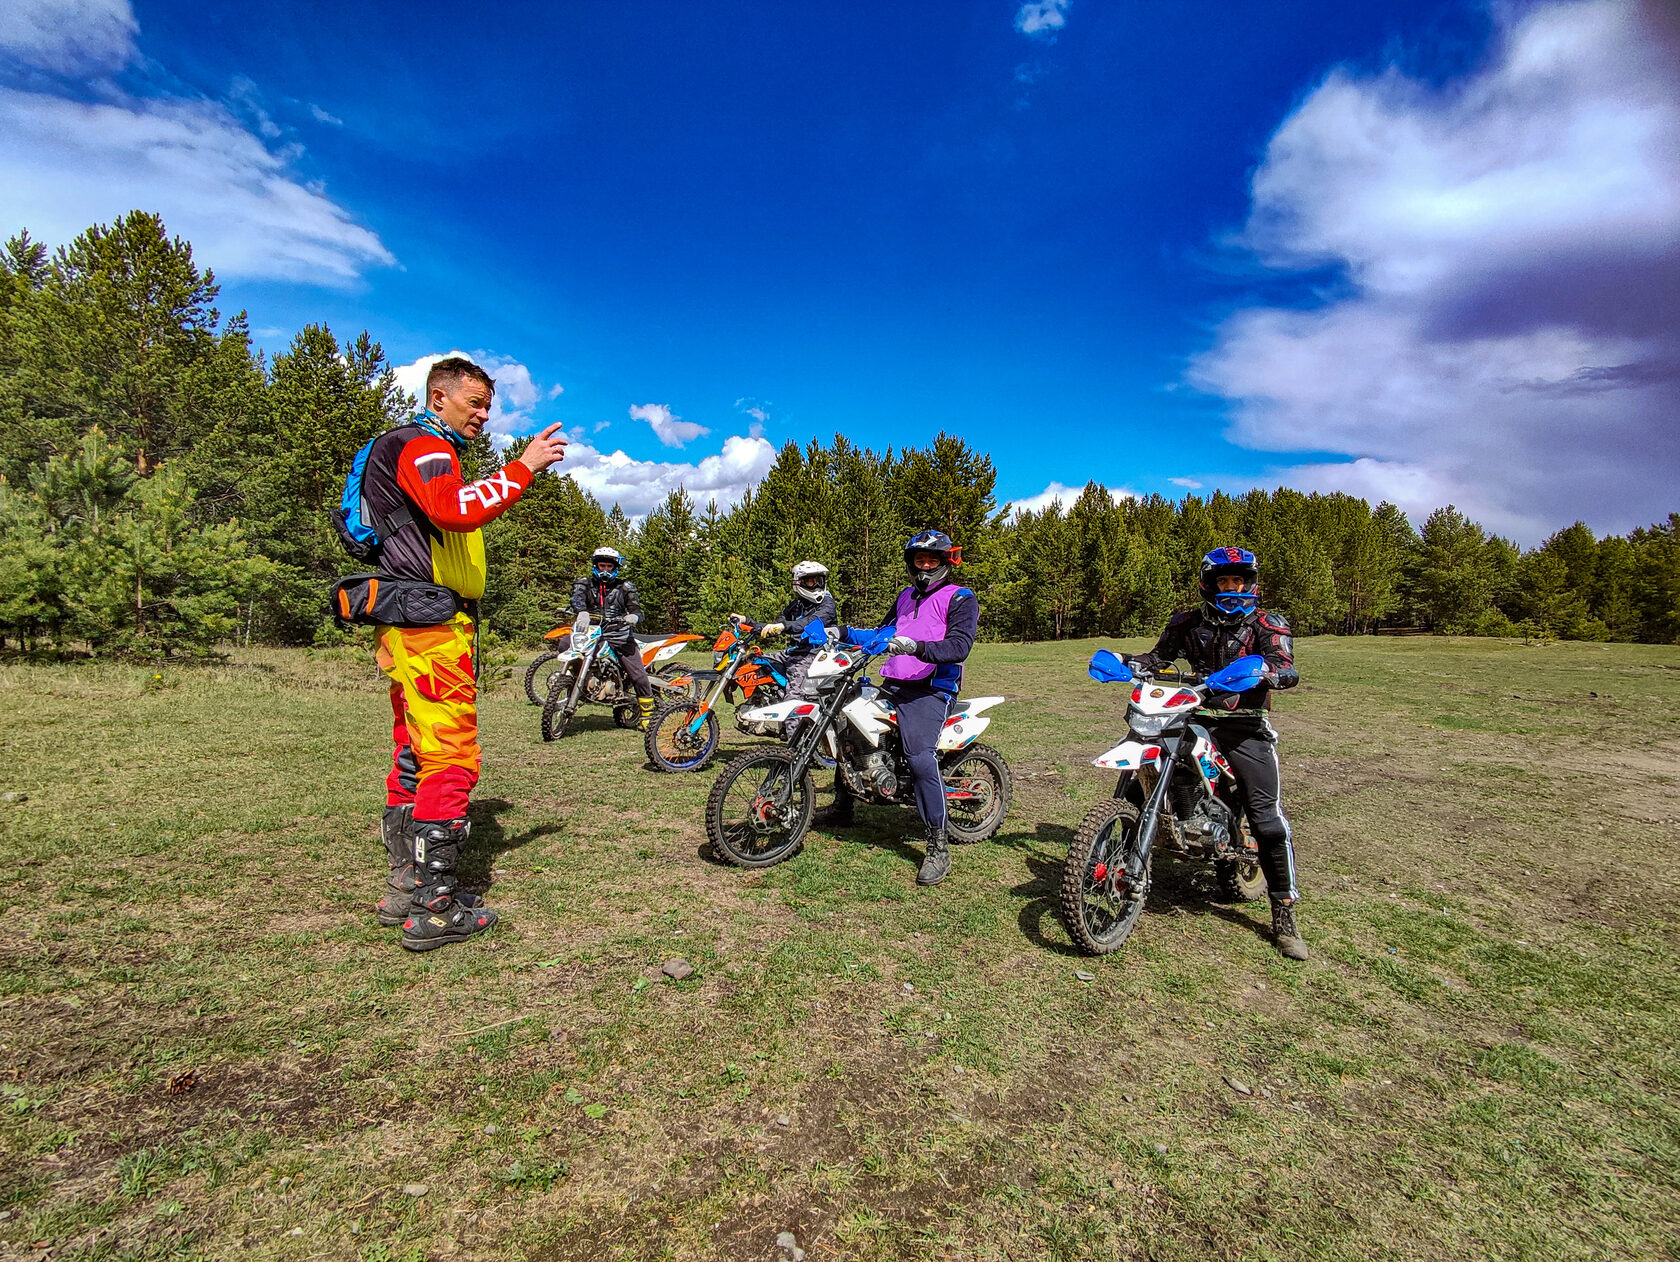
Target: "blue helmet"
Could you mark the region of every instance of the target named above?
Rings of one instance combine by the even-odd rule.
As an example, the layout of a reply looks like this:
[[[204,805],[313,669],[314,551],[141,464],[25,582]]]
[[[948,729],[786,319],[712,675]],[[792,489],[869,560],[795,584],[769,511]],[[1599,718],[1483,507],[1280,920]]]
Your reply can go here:
[[[934,529],[918,531],[905,545],[904,554],[906,566],[913,584],[920,591],[925,592],[944,582],[949,576],[952,566],[961,564],[961,551],[944,532]],[[943,558],[943,563],[931,569],[919,569],[914,563],[914,555],[922,552],[933,553]]]
[[[1200,565],[1199,584],[1204,617],[1213,622],[1228,625],[1235,625],[1254,615],[1258,607],[1259,568],[1257,559],[1251,551],[1234,546],[1216,548],[1205,554]],[[1243,591],[1218,591],[1218,579],[1234,575],[1243,581]]]

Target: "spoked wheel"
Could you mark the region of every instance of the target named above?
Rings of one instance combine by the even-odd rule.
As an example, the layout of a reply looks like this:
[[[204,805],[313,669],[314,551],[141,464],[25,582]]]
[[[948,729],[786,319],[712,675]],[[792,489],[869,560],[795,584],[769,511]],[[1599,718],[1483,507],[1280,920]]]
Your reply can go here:
[[[808,771],[794,778],[792,758],[783,750],[753,750],[730,761],[714,783],[706,804],[707,837],[717,852],[738,866],[754,868],[774,865],[797,853],[810,826],[814,808],[815,787]]]
[[[572,677],[570,670],[556,674],[551,678],[548,694],[542,710],[542,738],[546,743],[560,739],[564,734],[572,716],[566,708],[571,689]]]
[[[1060,904],[1062,919],[1075,945],[1086,954],[1106,954],[1119,948],[1130,935],[1145,906],[1149,883],[1149,870],[1146,864],[1140,882],[1129,881],[1125,871],[1127,861],[1135,852],[1139,815],[1138,808],[1129,801],[1111,800],[1097,804],[1084,818],[1070,845],[1061,883]]]
[[[556,650],[539,654],[528,666],[524,678],[525,692],[531,705],[543,705],[547,689],[539,690],[539,676],[545,665],[557,659],[559,654]]]
[[[638,728],[640,723],[639,708],[634,700],[618,704],[613,709],[612,714],[615,725],[622,729],[630,730]]]
[[[975,743],[942,759],[941,772],[946,799],[949,838],[954,843],[982,842],[994,835],[1004,822],[1012,796],[1012,777],[1006,762],[998,751],[985,744]]]
[[[656,690],[659,696],[666,701],[698,700],[699,681],[695,680],[690,669],[673,662],[664,664],[650,672],[653,679],[657,681]]]
[[[691,772],[700,770],[710,763],[719,745],[720,726],[715,713],[695,702],[680,701],[662,707],[650,718],[644,739],[647,756],[656,769],[666,772]]]
[[[1245,902],[1258,900],[1265,895],[1267,888],[1265,878],[1257,860],[1253,859],[1216,860],[1215,871],[1219,896],[1226,902]]]

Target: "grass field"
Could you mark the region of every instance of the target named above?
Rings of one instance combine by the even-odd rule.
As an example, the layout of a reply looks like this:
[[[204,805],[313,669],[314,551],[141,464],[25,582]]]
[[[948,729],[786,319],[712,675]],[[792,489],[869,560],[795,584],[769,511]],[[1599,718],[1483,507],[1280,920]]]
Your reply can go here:
[[[1094,963],[1073,956],[1053,910],[1061,860],[1078,819],[1112,784],[1088,762],[1116,736],[1122,697],[1083,678],[1091,644],[981,647],[968,690],[1008,694],[989,735],[1015,767],[1015,808],[996,841],[962,849],[943,887],[917,889],[910,814],[868,810],[859,829],[816,835],[793,862],[752,876],[703,858],[701,807],[711,776],[657,777],[604,710],[551,746],[513,682],[496,686],[481,711],[487,755],[467,872],[505,919],[489,938],[419,957],[370,913],[383,884],[377,826],[386,734],[382,681],[359,652],[252,651],[213,667],[0,666],[0,788],[29,798],[0,805],[0,1258],[786,1259],[785,1231],[807,1258],[1677,1258],[1680,1208],[1680,650],[1629,646],[1323,638],[1299,645],[1306,684],[1279,703],[1286,799],[1296,827],[1311,963],[1284,962],[1262,937],[1264,906],[1216,904],[1199,876],[1160,868],[1149,911],[1123,951]],[[697,971],[679,984],[658,969],[679,955]]]

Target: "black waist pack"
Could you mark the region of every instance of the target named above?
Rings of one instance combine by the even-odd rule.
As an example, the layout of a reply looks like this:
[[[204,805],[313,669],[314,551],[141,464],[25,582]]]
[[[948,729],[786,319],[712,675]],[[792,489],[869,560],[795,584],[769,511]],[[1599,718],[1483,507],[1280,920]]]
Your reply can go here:
[[[412,628],[435,626],[449,621],[466,607],[465,601],[448,587],[418,580],[370,573],[347,576],[337,581],[330,590],[329,609],[341,630],[356,625],[379,625]]]

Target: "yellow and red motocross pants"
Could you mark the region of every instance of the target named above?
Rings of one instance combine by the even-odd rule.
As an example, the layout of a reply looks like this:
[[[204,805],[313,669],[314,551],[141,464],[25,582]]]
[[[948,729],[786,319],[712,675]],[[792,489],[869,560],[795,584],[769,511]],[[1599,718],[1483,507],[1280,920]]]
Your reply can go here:
[[[390,691],[393,716],[393,766],[386,779],[388,805],[413,804],[416,820],[441,821],[466,817],[469,796],[480,774],[481,752],[477,737],[476,692],[473,657],[474,624],[465,613],[458,613],[449,623],[423,628],[377,627],[376,634],[378,665],[392,681]]]

